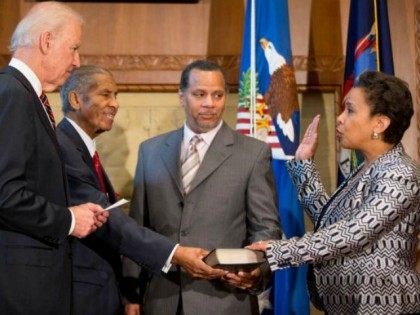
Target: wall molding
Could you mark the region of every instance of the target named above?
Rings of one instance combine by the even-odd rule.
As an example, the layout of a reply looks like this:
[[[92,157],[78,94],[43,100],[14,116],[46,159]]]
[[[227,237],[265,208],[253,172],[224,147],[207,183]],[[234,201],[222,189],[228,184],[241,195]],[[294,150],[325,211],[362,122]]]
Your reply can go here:
[[[344,70],[345,56],[323,55],[318,55],[316,56],[293,56],[293,64],[296,71],[319,72],[341,72]],[[340,84],[343,82],[336,82]]]
[[[223,66],[227,72],[233,68],[237,69],[239,66],[239,60],[237,55],[208,56],[202,55],[81,55],[81,64],[98,64],[106,67],[110,70],[127,70],[131,71],[136,70],[145,70],[154,71],[158,70],[173,71],[181,70],[186,65],[196,59],[205,58],[213,60],[222,66]]]
[[[222,55],[218,56],[194,55],[106,55],[82,55],[82,64],[99,64],[105,66],[111,70],[147,70],[151,71],[162,70],[170,70],[172,71],[181,70],[189,63],[196,59],[210,59],[216,62],[220,65],[227,71],[238,70],[240,65],[240,55]],[[344,67],[344,56],[324,55],[318,56],[293,56],[293,63],[296,71],[306,71],[323,72],[327,71],[336,72],[342,71]]]
[[[120,91],[140,92],[163,92],[176,91],[180,73],[187,64],[196,59],[210,59],[222,66],[226,73],[228,83],[231,87],[231,91],[237,91],[238,87],[240,61],[241,55],[130,55],[81,55],[81,64],[98,64],[112,71],[119,87]],[[309,56],[298,55],[293,57],[293,62],[296,72],[317,73],[333,73],[342,72],[344,68],[344,56],[325,55]],[[4,54],[0,56],[0,66],[5,65],[10,59],[10,55]],[[342,82],[332,82],[341,86]]]

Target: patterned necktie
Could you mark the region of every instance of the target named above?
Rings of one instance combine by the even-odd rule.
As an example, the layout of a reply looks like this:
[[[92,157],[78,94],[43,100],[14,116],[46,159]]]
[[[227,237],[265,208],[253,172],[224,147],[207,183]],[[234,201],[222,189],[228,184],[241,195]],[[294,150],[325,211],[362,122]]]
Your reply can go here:
[[[56,126],[54,117],[53,112],[50,105],[47,97],[45,93],[43,92],[41,93],[40,99],[47,113],[51,124],[54,130],[56,129]]]
[[[184,190],[184,194],[187,194],[189,192],[191,183],[194,177],[198,170],[200,163],[199,156],[197,148],[197,144],[202,141],[201,137],[195,134],[191,139],[185,155],[181,166],[181,170],[182,182]]]
[[[100,190],[105,193],[107,193],[105,182],[105,179],[102,168],[98,153],[97,154],[96,150],[92,158],[96,174],[99,182]]]

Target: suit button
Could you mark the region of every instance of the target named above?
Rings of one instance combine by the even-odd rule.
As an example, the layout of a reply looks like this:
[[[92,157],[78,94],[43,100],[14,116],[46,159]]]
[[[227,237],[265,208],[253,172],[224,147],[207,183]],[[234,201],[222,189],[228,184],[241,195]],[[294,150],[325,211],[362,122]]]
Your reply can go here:
[[[188,234],[188,232],[184,230],[181,231],[181,236],[187,236]]]

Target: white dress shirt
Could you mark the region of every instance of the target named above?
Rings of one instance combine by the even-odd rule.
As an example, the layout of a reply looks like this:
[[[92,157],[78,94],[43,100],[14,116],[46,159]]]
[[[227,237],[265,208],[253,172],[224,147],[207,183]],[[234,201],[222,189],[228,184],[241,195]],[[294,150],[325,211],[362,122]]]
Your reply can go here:
[[[213,129],[205,133],[196,134],[188,127],[186,123],[184,124],[183,135],[183,139],[180,152],[181,156],[180,157],[181,161],[182,161],[187,151],[191,138],[195,136],[195,135],[199,135],[203,141],[199,142],[196,147],[199,155],[200,165],[208,149],[215,137],[217,133],[222,126],[223,122],[222,119],[217,126]]]

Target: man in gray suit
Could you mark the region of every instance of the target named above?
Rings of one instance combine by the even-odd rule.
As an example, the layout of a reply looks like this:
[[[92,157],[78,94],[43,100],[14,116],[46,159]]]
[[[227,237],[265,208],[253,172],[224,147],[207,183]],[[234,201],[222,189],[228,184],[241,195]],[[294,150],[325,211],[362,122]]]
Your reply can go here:
[[[225,78],[222,69],[214,63],[206,60],[198,60],[187,66],[181,76],[179,96],[186,115],[186,124],[181,128],[146,141],[140,146],[132,200],[131,215],[141,224],[149,227],[182,245],[206,248],[240,248],[252,242],[280,237],[271,164],[271,153],[266,143],[236,133],[222,121],[227,91]],[[258,314],[257,297],[250,293],[250,289],[256,289],[261,283],[262,273],[258,268],[250,272],[230,273],[217,280],[199,280],[188,277],[182,268],[174,267],[162,277],[152,275],[144,276],[144,269],[140,279],[146,279],[147,288],[144,293],[144,314],[165,315],[222,314]]]

